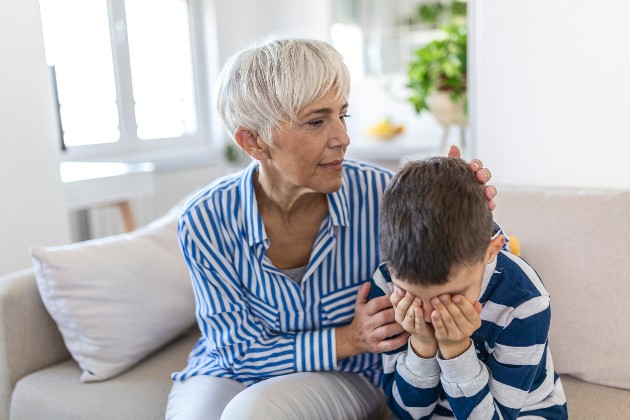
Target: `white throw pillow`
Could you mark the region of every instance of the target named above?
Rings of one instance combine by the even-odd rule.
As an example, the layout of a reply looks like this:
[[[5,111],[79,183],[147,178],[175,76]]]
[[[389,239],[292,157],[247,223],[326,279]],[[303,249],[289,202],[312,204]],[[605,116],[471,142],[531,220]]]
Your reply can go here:
[[[66,346],[83,371],[81,382],[93,382],[108,379],[126,370],[191,327],[195,321],[193,292],[187,268],[178,246],[177,235],[177,212],[171,212],[147,226],[133,232],[64,246],[46,247],[33,247],[31,251],[39,290],[44,304],[60,330]]]

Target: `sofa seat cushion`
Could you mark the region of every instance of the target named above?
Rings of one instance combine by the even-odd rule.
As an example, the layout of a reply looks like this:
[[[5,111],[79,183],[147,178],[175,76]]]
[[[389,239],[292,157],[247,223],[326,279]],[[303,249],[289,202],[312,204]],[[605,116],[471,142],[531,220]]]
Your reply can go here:
[[[105,381],[92,383],[82,383],[79,379],[80,369],[76,362],[71,359],[25,376],[17,384],[12,396],[10,419],[14,420],[41,419],[65,419],[69,420],[98,419],[132,419],[136,420],[153,419],[164,419],[167,399],[172,383],[170,377],[171,373],[184,367],[188,355],[199,336],[198,330],[194,328],[182,337],[126,372],[116,377]]]
[[[630,412],[630,391],[621,389],[592,384],[576,379],[567,375],[560,375],[567,399],[567,403],[570,419],[575,420],[608,419],[619,419],[626,418]]]

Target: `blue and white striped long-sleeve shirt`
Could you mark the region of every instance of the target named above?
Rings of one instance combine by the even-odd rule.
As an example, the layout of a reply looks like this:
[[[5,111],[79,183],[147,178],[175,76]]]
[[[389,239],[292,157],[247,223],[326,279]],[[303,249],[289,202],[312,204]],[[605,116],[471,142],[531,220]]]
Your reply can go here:
[[[537,274],[523,259],[502,250],[492,262],[486,266],[480,296],[482,325],[471,337],[473,343],[467,352],[454,359],[444,360],[438,357],[422,359],[406,346],[383,356],[383,385],[390,407],[401,419],[443,418],[474,419],[509,419],[525,416],[532,419],[567,419],[566,400],[559,377],[555,373],[547,341],[550,322],[550,298]],[[381,265],[373,277],[372,297],[392,293],[393,289],[389,273],[385,265]]]
[[[357,291],[360,285],[369,280],[379,264],[378,235],[378,208],[384,189],[392,176],[390,172],[368,164],[345,160],[343,174],[343,184],[339,191],[328,194],[328,212],[317,234],[307,268],[299,285],[272,265],[266,254],[269,243],[256,203],[252,177],[258,166],[256,161],[241,172],[218,180],[191,199],[185,207],[179,221],[179,235],[180,245],[190,271],[196,299],[196,317],[202,336],[192,351],[185,369],[172,375],[174,380],[182,380],[195,375],[208,375],[233,378],[247,385],[272,377],[293,372],[331,370],[362,373],[378,386],[383,372],[379,354],[367,354],[336,360],[334,328],[349,323],[353,317]]]

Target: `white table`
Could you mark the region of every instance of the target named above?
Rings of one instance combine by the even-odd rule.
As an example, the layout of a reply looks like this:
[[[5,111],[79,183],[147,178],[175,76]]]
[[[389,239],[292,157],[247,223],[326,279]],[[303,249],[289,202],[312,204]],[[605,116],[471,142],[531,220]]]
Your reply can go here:
[[[130,231],[136,228],[134,217],[129,204],[130,200],[153,194],[155,190],[154,164],[146,162],[134,163],[112,162],[91,162],[65,161],[60,164],[61,179],[65,190],[67,204],[69,210],[78,212],[83,219],[82,224],[82,239],[89,239],[89,227],[87,220],[86,211],[90,208],[115,205],[120,209],[123,225],[126,231]]]

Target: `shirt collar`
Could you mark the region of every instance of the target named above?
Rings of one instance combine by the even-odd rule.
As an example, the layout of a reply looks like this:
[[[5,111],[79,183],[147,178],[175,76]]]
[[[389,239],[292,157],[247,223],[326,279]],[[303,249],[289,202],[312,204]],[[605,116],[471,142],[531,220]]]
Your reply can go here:
[[[348,195],[349,189],[347,184],[348,182],[344,172],[342,179],[342,185],[340,189],[332,193],[328,193],[328,206],[330,218],[333,225],[338,226],[349,226],[349,197]]]
[[[256,201],[253,179],[254,173],[259,169],[259,162],[254,160],[246,167],[241,178],[240,187],[240,199],[243,204],[246,233],[249,247],[267,239],[266,235]]]
[[[494,259],[489,263],[485,266],[483,277],[482,284],[478,300],[480,300],[484,295],[497,266],[497,261],[500,255],[496,255]]]
[[[246,231],[249,246],[265,241],[267,237],[262,220],[259,212],[255,195],[253,180],[254,173],[259,169],[259,161],[253,161],[245,169],[241,178],[240,189],[240,198],[242,203],[244,203],[244,212]],[[342,185],[340,189],[332,193],[328,194],[328,206],[329,214],[332,224],[338,226],[345,226],[349,225],[349,200],[348,193],[347,178],[343,176]]]

